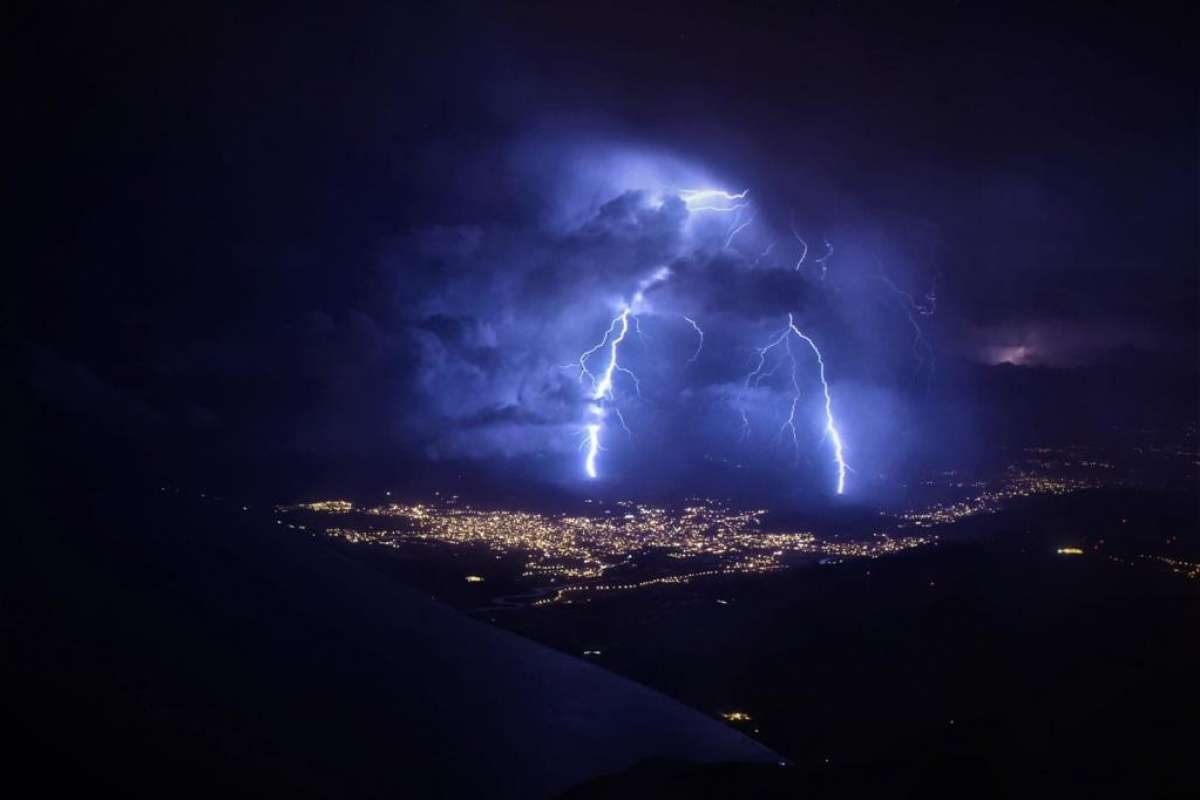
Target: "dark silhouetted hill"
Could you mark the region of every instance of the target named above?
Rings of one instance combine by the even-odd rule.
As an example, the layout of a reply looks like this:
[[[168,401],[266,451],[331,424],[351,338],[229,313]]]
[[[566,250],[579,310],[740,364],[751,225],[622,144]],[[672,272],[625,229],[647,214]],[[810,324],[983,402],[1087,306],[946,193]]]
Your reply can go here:
[[[431,598],[398,585],[315,540],[273,529],[268,511],[234,509],[215,501],[119,490],[79,490],[65,473],[60,484],[31,495],[5,554],[4,609],[5,712],[18,744],[8,762],[44,792],[74,791],[125,796],[228,796],[546,797],[597,775],[620,771],[649,756],[705,761],[775,761],[777,756],[741,734],[649,689],[501,630],[468,619]]]

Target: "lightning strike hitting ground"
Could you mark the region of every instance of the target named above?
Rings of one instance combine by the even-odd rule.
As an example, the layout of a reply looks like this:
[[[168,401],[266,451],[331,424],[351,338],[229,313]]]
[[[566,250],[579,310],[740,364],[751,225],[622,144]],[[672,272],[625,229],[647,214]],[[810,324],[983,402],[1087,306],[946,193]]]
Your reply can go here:
[[[647,290],[668,279],[672,271],[664,265],[640,282],[631,300],[611,322],[600,342],[580,355],[578,362],[580,381],[586,376],[591,384],[584,435],[579,448],[585,452],[584,469],[590,479],[598,476],[597,458],[603,449],[602,436],[605,420],[610,409],[627,434],[631,433],[619,409],[613,402],[613,382],[617,372],[628,375],[633,382],[636,394],[640,397],[640,382],[635,374],[619,363],[620,348],[631,328],[645,344],[645,339],[635,310],[645,308]],[[679,194],[690,212],[707,211],[736,214],[723,246],[729,248],[737,234],[753,221],[753,216],[744,222],[740,221],[742,211],[748,207],[748,189],[736,194],[718,189],[683,190]],[[693,318],[684,317],[698,335],[697,349],[687,363],[695,363],[703,350],[704,332]],[[604,369],[596,373],[589,368],[589,359],[606,348],[608,356]]]
[[[632,299],[611,322],[600,342],[581,354],[577,363],[581,382],[586,375],[591,384],[584,434],[579,448],[585,452],[584,469],[590,479],[598,476],[598,457],[603,448],[602,437],[605,421],[611,411],[628,435],[629,429],[613,397],[614,378],[618,372],[628,375],[640,397],[640,382],[635,374],[620,364],[620,349],[631,329],[641,338],[642,334],[636,310],[645,308],[645,291],[670,277],[669,268],[661,267],[640,283]],[[814,341],[796,327],[790,314],[788,326],[773,336],[766,346],[757,350],[757,364],[745,380],[744,388],[748,390],[759,385],[787,364],[793,391],[788,413],[779,430],[780,438],[787,432],[797,453],[799,446],[796,415],[801,395],[796,358],[791,346],[792,333],[803,340],[816,355],[824,397],[825,432],[832,444],[837,471],[837,494],[843,494],[847,470],[842,440],[833,415],[832,402],[822,356]],[[682,190],[679,194],[690,212],[707,211],[736,214],[725,238],[724,247],[729,249],[735,237],[753,221],[753,217],[742,222],[742,211],[749,206],[747,189],[737,194],[717,189]],[[683,316],[698,336],[697,348],[686,364],[697,361],[703,349],[705,333],[692,317]],[[821,268],[821,280],[827,275],[827,262],[834,252],[832,244],[825,240],[826,254],[814,260]],[[791,231],[803,249],[796,264],[797,271],[804,264],[809,248],[792,223]],[[607,358],[603,369],[595,372],[589,367],[589,359],[606,350]],[[746,439],[751,431],[748,414],[744,407],[739,409],[742,422],[741,439]],[[784,355],[768,367],[768,356],[781,345]],[[774,245],[774,241],[757,257],[756,262],[769,255]]]
[[[795,326],[792,315],[789,313],[789,329],[809,345],[817,359],[819,371],[819,378],[822,385],[824,397],[824,408],[826,423],[825,428],[833,446],[835,462],[837,466],[837,494],[844,494],[845,479],[848,468],[844,458],[843,444],[832,411],[832,399],[825,373],[825,366],[821,352],[814,341]]]
[[[636,375],[619,364],[619,349],[630,329],[630,318],[637,326],[637,318],[633,316],[631,306],[625,306],[619,315],[612,320],[600,343],[583,353],[579,358],[580,380],[586,375],[592,383],[588,412],[591,419],[585,426],[585,437],[580,449],[586,449],[584,468],[589,478],[597,478],[597,457],[602,448],[601,435],[606,414],[604,402],[613,400],[613,385],[615,373],[620,372],[628,375],[633,381],[637,392],[640,397],[640,383]],[[588,359],[606,347],[608,354],[607,363],[598,376],[588,368]],[[614,411],[622,426],[628,434],[629,430],[619,411],[614,406]]]
[[[850,470],[844,458],[844,445],[833,414],[832,400],[822,355],[815,342],[795,325],[793,315],[789,314],[787,327],[772,336],[766,345],[756,351],[757,359],[755,367],[747,376],[744,383],[745,388],[757,387],[764,380],[768,378],[785,362],[790,365],[793,394],[788,414],[780,429],[780,436],[787,430],[791,433],[793,443],[798,446],[795,416],[800,394],[795,357],[791,350],[790,343],[792,334],[805,342],[817,358],[819,379],[822,386],[824,402],[825,432],[831,443],[837,473],[836,494],[844,494],[846,473]],[[777,360],[773,367],[767,369],[769,354],[781,345],[785,356]],[[748,436],[749,425],[745,409],[740,409],[743,422],[742,437]]]

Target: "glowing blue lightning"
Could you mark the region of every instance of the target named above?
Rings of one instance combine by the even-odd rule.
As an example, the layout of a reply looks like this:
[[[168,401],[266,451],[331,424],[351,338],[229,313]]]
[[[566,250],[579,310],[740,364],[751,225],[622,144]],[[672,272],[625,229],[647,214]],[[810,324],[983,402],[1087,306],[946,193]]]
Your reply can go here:
[[[842,441],[833,416],[831,395],[825,372],[825,366],[821,352],[814,341],[796,327],[791,314],[789,314],[789,329],[809,345],[816,357],[819,369],[819,378],[822,385],[824,397],[824,409],[826,421],[826,433],[830,438],[834,451],[834,457],[837,467],[837,495],[843,494],[845,486],[845,478],[848,467],[845,461]]]
[[[799,271],[804,262],[809,250],[808,244],[800,235],[795,226],[794,218],[790,222],[791,232],[802,248],[802,250],[795,266],[795,271]]]
[[[879,278],[897,298],[905,311],[906,317],[914,332],[913,353],[917,361],[918,370],[928,364],[931,377],[933,372],[934,350],[925,337],[921,326],[917,320],[917,315],[929,317],[935,315],[937,298],[936,292],[938,275],[934,277],[929,290],[924,297],[924,302],[917,301],[912,294],[901,289],[887,277],[881,274]]]
[[[785,328],[773,336],[765,346],[756,350],[758,361],[754,369],[747,376],[744,384],[746,389],[761,385],[762,381],[769,378],[786,362],[790,364],[790,377],[794,392],[790,405],[789,413],[780,427],[779,434],[781,439],[785,431],[790,431],[794,451],[798,453],[799,447],[796,428],[794,423],[796,409],[801,393],[798,383],[795,358],[790,346],[790,330]],[[766,369],[768,355],[777,347],[782,346],[785,352],[785,357],[777,360],[770,369]],[[743,441],[749,434],[749,422],[745,409],[740,409],[742,420],[742,437]]]
[[[596,461],[600,446],[599,436],[601,427],[599,421],[585,426],[586,434],[584,443],[588,449],[585,458],[585,470],[588,476],[593,479],[597,477]],[[594,404],[590,408],[599,418],[603,417],[603,410]]]
[[[772,241],[754,260],[754,265],[758,265],[763,259],[770,255],[771,251],[774,249],[776,242]]]
[[[793,269],[799,272],[809,253],[809,246],[806,240],[798,233],[793,216],[789,223],[791,232],[801,247],[801,252]],[[826,250],[824,255],[813,259],[814,263],[818,265],[820,270],[818,279],[824,282],[828,271],[828,261],[834,253],[834,245],[827,239],[823,240]]]
[[[739,233],[753,222],[754,218],[753,217],[739,224],[737,218],[735,218],[734,224],[731,228],[723,247],[725,249],[729,249],[738,233]]]
[[[684,202],[690,212],[703,211],[732,212],[738,211],[747,207],[749,203],[743,202],[748,195],[749,190],[745,190],[739,193],[731,193],[717,189],[694,189],[680,191],[679,196]]]
[[[620,347],[629,332],[632,317],[634,330],[641,339],[642,335],[639,319],[634,313],[634,308],[644,308],[646,291],[667,279],[671,273],[668,267],[661,267],[640,283],[632,299],[611,322],[601,341],[579,356],[580,381],[585,376],[591,381],[592,389],[588,406],[588,420],[584,426],[584,435],[580,448],[585,451],[584,468],[589,478],[597,478],[597,457],[603,448],[601,438],[603,423],[607,415],[605,403],[613,401],[613,383],[616,372],[627,374],[633,381],[635,389],[640,397],[640,383],[636,375],[619,363]],[[708,211],[737,214],[725,241],[725,247],[729,247],[737,233],[744,229],[752,220],[739,224],[742,210],[748,207],[748,189],[734,194],[720,189],[704,188],[679,191],[679,196],[690,212]],[[606,367],[597,375],[588,368],[588,360],[605,347],[609,351]],[[704,333],[693,319],[686,318],[700,338],[696,352],[688,363],[695,361],[702,350]],[[612,404],[611,409],[628,434],[629,429],[617,407]]]
[[[890,290],[904,301],[907,308],[923,316],[933,316],[936,310],[936,298],[937,276],[935,276],[929,290],[925,295],[923,303],[916,301],[912,294],[901,289],[886,276],[880,274],[879,278]]]
[[[818,375],[823,389],[825,424],[825,432],[831,441],[837,472],[836,492],[840,495],[844,493],[846,473],[850,470],[844,458],[844,445],[833,414],[832,400],[822,355],[815,342],[795,325],[793,315],[788,314],[788,326],[772,336],[765,346],[756,350],[757,362],[754,368],[747,376],[744,384],[747,389],[760,385],[762,381],[770,377],[785,361],[790,364],[793,395],[788,414],[780,428],[780,435],[789,430],[794,445],[798,445],[795,421],[796,408],[801,394],[796,372],[796,362],[790,346],[791,334],[804,341],[811,349],[816,357],[818,365]],[[767,369],[768,355],[781,345],[786,355],[777,361],[773,367]],[[741,408],[743,440],[748,434],[749,424],[745,410]]]
[[[796,361],[791,351],[790,338],[785,341],[785,347],[790,365],[790,377],[793,393],[788,415],[778,431],[781,439],[785,431],[789,431],[791,436],[794,451],[798,457],[799,445],[795,423],[796,408],[801,395],[797,374]]]
[[[584,467],[589,478],[597,478],[596,460],[602,447],[600,437],[606,412],[603,406],[604,400],[613,400],[613,384],[615,373],[621,372],[630,376],[640,396],[640,384],[635,374],[618,363],[619,349],[629,331],[632,308],[626,305],[619,315],[612,320],[600,343],[583,353],[579,358],[580,380],[586,375],[593,385],[588,410],[592,420],[585,425],[585,436],[581,448],[586,448]],[[589,370],[587,363],[590,357],[605,347],[609,348],[607,364],[598,376]],[[614,409],[624,429],[628,432],[628,428],[618,410]],[[638,320],[633,316],[635,326]]]
[[[829,258],[834,254],[834,246],[827,239],[823,241],[826,248],[826,253],[822,256],[818,258],[814,258],[814,262],[820,266],[820,280],[824,281],[827,275],[828,267],[827,263]]]
[[[703,348],[704,342],[704,333],[695,320],[685,315],[684,318],[690,325],[698,335],[698,342],[697,347],[693,355],[688,359],[687,364],[694,363],[699,357]]]

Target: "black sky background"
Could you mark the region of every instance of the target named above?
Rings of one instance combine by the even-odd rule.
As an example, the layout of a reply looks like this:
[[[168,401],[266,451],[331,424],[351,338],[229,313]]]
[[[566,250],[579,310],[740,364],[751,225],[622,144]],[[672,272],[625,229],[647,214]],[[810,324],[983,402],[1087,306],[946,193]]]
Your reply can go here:
[[[16,315],[26,376],[39,409],[30,437],[59,450],[131,448],[157,469],[237,484],[292,473],[300,485],[406,480],[433,484],[464,472],[551,480],[546,467],[494,451],[442,456],[428,429],[464,423],[419,387],[426,333],[461,342],[479,313],[439,326],[422,303],[448,291],[448,267],[413,245],[430,231],[479,227],[520,243],[540,227],[566,162],[550,153],[576,142],[663,149],[752,189],[766,224],[785,229],[790,217],[862,253],[878,244],[897,278],[915,292],[939,274],[938,380],[925,396],[905,383],[908,438],[925,439],[929,417],[963,420],[953,431],[974,452],[986,452],[1008,435],[1044,436],[1067,414],[1092,426],[1195,419],[1197,351],[1197,146],[1194,17],[1146,5],[1078,11],[1067,5],[997,10],[958,4],[904,9],[851,3],[744,7],[657,3],[654,8],[450,5],[421,12],[385,7],[260,10],[81,4],[16,12],[10,24],[18,116],[16,237],[31,278],[31,300]],[[1031,366],[988,368],[997,345],[1029,344]],[[845,316],[845,300],[812,301],[821,319]],[[548,291],[527,306],[533,316],[561,301]],[[892,468],[934,455],[910,444]],[[875,380],[881,368],[873,362],[851,377]],[[683,486],[696,477],[682,466],[670,480]],[[866,363],[848,343],[840,362]],[[488,413],[517,413],[497,399]],[[857,296],[848,266],[844,297]]]

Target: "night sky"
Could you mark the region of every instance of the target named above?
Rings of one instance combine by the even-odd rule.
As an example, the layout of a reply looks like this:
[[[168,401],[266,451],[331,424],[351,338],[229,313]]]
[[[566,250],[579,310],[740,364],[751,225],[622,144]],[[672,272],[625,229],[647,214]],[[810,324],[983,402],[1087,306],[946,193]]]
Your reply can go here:
[[[1195,419],[1197,355],[1197,106],[1192,19],[1172,18],[1147,8],[996,12],[951,5],[919,12],[851,3],[722,12],[705,4],[657,5],[655,10],[557,4],[515,10],[452,4],[437,12],[250,11],[94,5],[17,16],[19,82],[18,239],[28,241],[33,293],[22,337],[27,379],[48,426],[102,447],[126,447],[173,469],[249,477],[294,471],[305,479],[426,483],[466,474],[481,483],[523,482],[575,492],[654,490],[678,495],[752,485],[785,503],[829,500],[835,479],[815,360],[796,338],[796,441],[783,428],[793,395],[789,364],[749,391],[744,379],[790,312],[823,352],[834,408],[852,468],[846,496],[864,504],[889,494],[918,464],[958,464],[1012,442]],[[580,463],[591,385],[572,367],[631,302],[642,332],[623,341],[620,359],[641,381],[616,374],[613,399],[630,431],[606,417],[598,479],[589,482]],[[697,210],[686,189],[750,190],[738,212]]]

